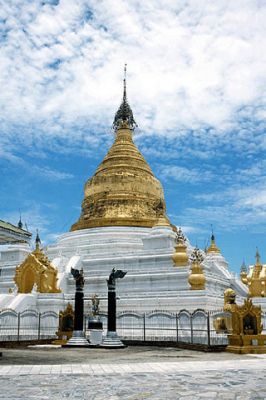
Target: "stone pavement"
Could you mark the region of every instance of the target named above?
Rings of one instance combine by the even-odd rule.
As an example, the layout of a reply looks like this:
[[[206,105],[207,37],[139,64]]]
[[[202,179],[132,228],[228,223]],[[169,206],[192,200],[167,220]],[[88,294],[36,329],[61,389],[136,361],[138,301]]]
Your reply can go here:
[[[160,399],[167,400],[182,399],[186,400],[209,399],[237,399],[241,400],[248,399],[261,400],[266,398],[266,355],[251,356],[247,355],[243,356],[229,355],[225,353],[217,354],[207,354],[195,352],[195,356],[190,352],[182,351],[180,359],[171,358],[169,354],[179,354],[169,350],[151,350],[151,357],[144,348],[138,355],[139,361],[135,361],[136,353],[132,350],[125,354],[129,360],[123,359],[123,353],[119,351],[116,362],[116,350],[105,351],[103,360],[99,360],[99,353],[89,352],[92,362],[78,363],[56,363],[56,356],[52,364],[38,364],[34,363],[21,365],[17,364],[5,365],[0,361],[0,399],[10,400],[33,399],[44,399],[117,400],[129,400]],[[151,361],[156,353],[161,355],[158,362]],[[33,358],[35,352],[27,352]],[[61,353],[61,349],[59,354],[65,354],[69,358],[69,353]],[[3,350],[4,357],[9,350]],[[83,354],[84,350],[78,352],[79,356]],[[164,353],[167,357],[162,360]],[[189,359],[187,355],[191,356],[193,360]],[[93,359],[96,353],[97,358]],[[45,354],[49,354],[49,350]]]

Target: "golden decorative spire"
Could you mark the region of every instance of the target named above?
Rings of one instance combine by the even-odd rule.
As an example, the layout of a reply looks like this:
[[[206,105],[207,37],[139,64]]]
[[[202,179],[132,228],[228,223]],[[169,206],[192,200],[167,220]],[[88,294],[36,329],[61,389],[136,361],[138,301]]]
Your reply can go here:
[[[81,215],[79,219],[71,228],[72,231],[96,227],[111,226],[123,226],[152,227],[163,220],[165,225],[169,225],[169,221],[165,213],[166,209],[163,190],[161,184],[155,177],[143,156],[134,143],[132,137],[132,132],[136,125],[132,111],[127,101],[126,94],[126,78],[124,78],[123,101],[116,114],[113,125],[116,133],[115,141],[102,162],[97,169],[93,177],[88,180],[85,185],[84,196]]]
[[[133,129],[138,126],[137,125],[134,119],[133,114],[133,113],[129,104],[128,105],[127,96],[126,78],[127,68],[127,64],[125,64],[124,69],[123,90],[123,97],[122,102],[117,112],[116,112],[113,124],[113,128],[116,130],[121,127],[130,127],[128,128]]]
[[[39,235],[38,230],[37,228],[37,232],[35,242],[36,246],[36,250],[39,250],[40,248],[41,241]]]
[[[255,256],[256,260],[256,264],[254,265],[258,266],[261,266],[260,255],[257,247],[256,250],[256,255]]]
[[[254,266],[252,272],[250,277],[250,275],[247,277],[249,289],[249,297],[264,297],[266,293],[266,283],[265,279],[263,266],[260,259],[260,255],[257,247],[255,258],[256,258],[256,262]]]
[[[220,250],[216,244],[215,239],[214,232],[213,234],[213,230],[212,228],[211,243],[208,249],[207,248],[207,253],[220,253]]]
[[[187,252],[186,239],[182,232],[180,226],[176,233],[176,242],[175,251],[172,257],[172,258],[174,262],[174,266],[178,266],[179,267],[188,265],[188,257]]]
[[[18,224],[18,228],[23,229],[23,224],[21,218],[21,211],[20,213],[20,218]]]
[[[249,283],[248,282],[247,273],[247,268],[245,263],[243,259],[243,262],[241,266],[240,273],[240,275],[241,281],[245,284]]]
[[[201,264],[202,264],[204,258],[200,250],[196,246],[193,251],[190,258],[191,264],[191,272],[188,278],[188,281],[191,287],[189,288],[192,290],[204,290],[205,286],[206,278],[205,279],[203,268]]]

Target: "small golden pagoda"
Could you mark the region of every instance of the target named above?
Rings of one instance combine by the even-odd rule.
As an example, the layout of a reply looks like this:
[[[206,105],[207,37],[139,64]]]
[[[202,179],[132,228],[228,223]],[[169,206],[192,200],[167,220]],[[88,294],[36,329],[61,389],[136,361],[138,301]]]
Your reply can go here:
[[[88,180],[85,185],[81,216],[77,222],[71,226],[71,231],[96,227],[119,226],[152,227],[157,224],[158,220],[163,221],[164,225],[170,225],[167,217],[165,213],[166,209],[163,190],[160,181],[156,179],[144,158],[134,143],[132,137],[134,130],[137,125],[134,119],[132,111],[127,101],[126,88],[126,75],[124,78],[124,89],[122,102],[114,118],[113,127],[115,131],[115,141],[102,162],[97,169],[93,177]]]
[[[250,275],[247,276],[247,282],[249,290],[249,297],[265,297],[266,293],[266,266],[263,266],[260,260],[260,255],[257,248],[256,255],[256,262]]]
[[[220,250],[216,244],[215,239],[215,237],[213,233],[212,232],[211,239],[211,243],[208,249],[207,248],[207,253],[220,253]]]
[[[186,239],[180,227],[179,228],[176,233],[176,242],[175,251],[172,257],[172,258],[174,262],[174,266],[180,267],[183,266],[187,266],[189,261],[188,258],[187,252]]]
[[[57,269],[53,266],[45,255],[40,248],[41,241],[37,232],[36,241],[36,247],[34,251],[28,255],[24,261],[16,268],[14,280],[18,288],[18,293],[31,293],[35,286],[37,292],[44,293],[58,293],[62,291],[57,288]]]
[[[192,290],[204,290],[205,286],[206,278],[205,279],[203,268],[201,264],[202,264],[204,258],[198,247],[195,247],[195,248],[192,253],[190,258],[191,264],[191,272],[188,278],[188,281],[191,287],[189,288]]]

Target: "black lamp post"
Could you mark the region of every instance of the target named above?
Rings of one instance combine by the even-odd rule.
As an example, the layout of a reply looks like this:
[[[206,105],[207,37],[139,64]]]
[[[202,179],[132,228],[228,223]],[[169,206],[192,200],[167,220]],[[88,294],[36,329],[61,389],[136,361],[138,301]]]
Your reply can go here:
[[[103,342],[102,347],[113,348],[125,347],[119,338],[116,332],[116,279],[121,278],[125,276],[127,272],[113,268],[108,280],[107,279],[108,293],[108,315],[107,334]]]

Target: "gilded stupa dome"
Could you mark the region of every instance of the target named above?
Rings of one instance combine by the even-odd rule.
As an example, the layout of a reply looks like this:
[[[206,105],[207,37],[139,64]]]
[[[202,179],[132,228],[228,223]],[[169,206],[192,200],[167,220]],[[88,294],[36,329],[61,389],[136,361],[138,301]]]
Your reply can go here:
[[[71,231],[96,227],[119,226],[152,227],[157,223],[159,219],[165,221],[165,225],[169,225],[169,221],[165,213],[165,203],[163,190],[160,182],[153,174],[148,164],[141,153],[133,142],[132,134],[136,125],[131,108],[128,103],[126,95],[126,81],[124,78],[124,92],[122,102],[115,116],[113,127],[115,131],[115,140],[101,164],[98,167],[94,175],[86,182],[84,190],[84,199],[82,203],[82,211],[79,220],[71,227]]]

